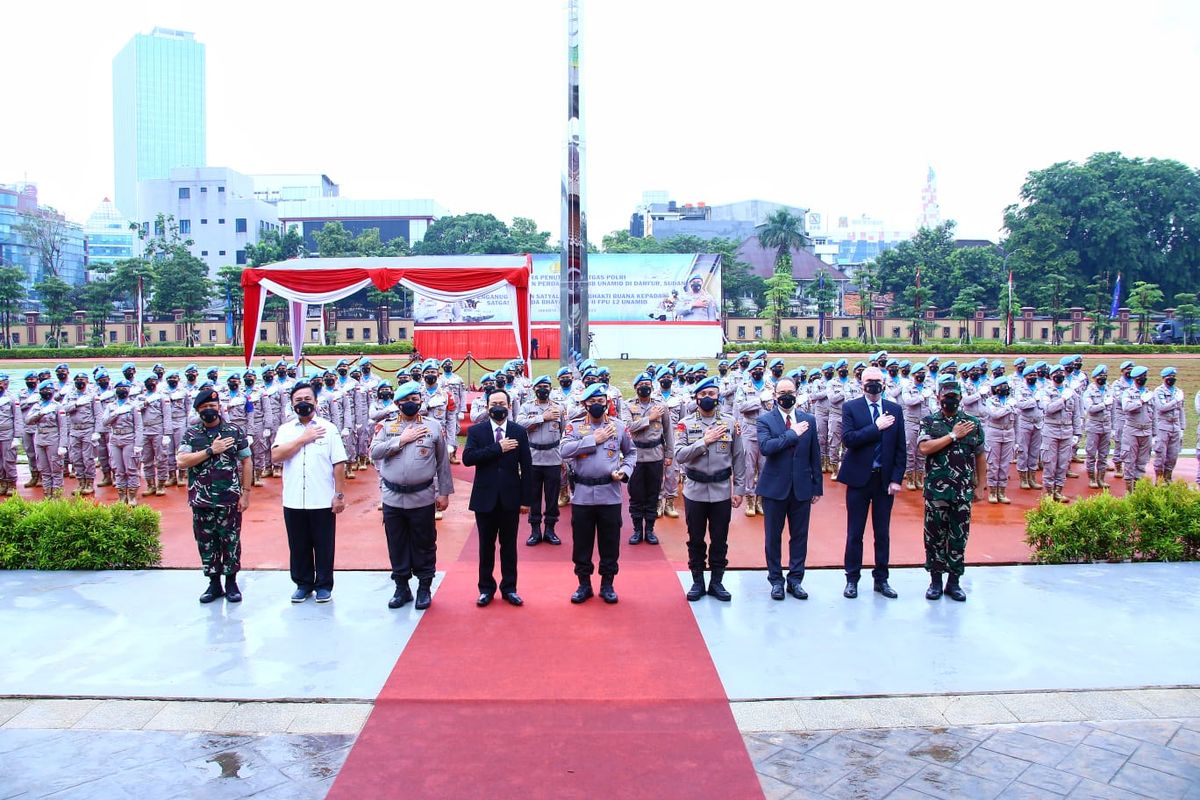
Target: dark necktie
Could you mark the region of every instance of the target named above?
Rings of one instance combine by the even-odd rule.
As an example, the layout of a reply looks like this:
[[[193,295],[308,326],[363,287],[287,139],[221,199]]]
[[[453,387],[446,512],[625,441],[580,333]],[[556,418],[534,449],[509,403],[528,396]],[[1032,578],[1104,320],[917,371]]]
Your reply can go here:
[[[880,432],[880,439],[875,445],[873,457],[873,468],[879,468],[881,465],[881,450],[882,432]],[[873,402],[870,404],[871,408],[872,421],[877,422],[879,415],[879,408],[877,403]]]
[[[495,437],[498,444],[500,443],[504,437],[503,427],[497,427]]]

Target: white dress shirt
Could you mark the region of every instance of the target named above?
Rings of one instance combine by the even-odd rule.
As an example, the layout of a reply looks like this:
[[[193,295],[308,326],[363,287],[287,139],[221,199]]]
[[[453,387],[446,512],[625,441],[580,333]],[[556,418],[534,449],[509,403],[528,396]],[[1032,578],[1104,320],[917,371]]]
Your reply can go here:
[[[314,415],[307,426],[295,418],[281,425],[276,434],[275,444],[282,445],[299,438],[307,427],[315,425],[324,429],[325,435],[320,439],[306,444],[291,458],[283,462],[283,507],[293,509],[331,509],[335,493],[334,468],[348,459],[339,431],[331,421]]]

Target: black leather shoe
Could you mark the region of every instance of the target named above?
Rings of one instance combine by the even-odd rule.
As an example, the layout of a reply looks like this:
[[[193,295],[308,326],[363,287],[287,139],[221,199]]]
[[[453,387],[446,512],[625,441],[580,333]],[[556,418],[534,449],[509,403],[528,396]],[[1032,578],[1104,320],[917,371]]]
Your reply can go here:
[[[413,596],[407,582],[402,583],[398,583],[394,594],[388,603],[388,608],[393,609],[397,609],[402,607],[413,600]]]
[[[528,546],[534,546],[538,544],[542,539],[542,534],[535,530],[530,535],[527,539],[525,544]]]
[[[843,596],[848,599],[854,599],[858,597],[858,589],[857,582],[853,581],[848,581],[843,592]]]
[[[573,604],[579,604],[594,596],[594,594],[590,582],[585,584],[581,584],[572,595],[570,599]]]
[[[630,536],[628,540],[628,544],[632,545],[636,545],[641,543],[643,539],[643,532],[639,530],[635,530]]]
[[[702,598],[706,593],[706,588],[702,576],[694,581],[692,585],[686,594],[686,599],[690,602],[695,602]]]
[[[199,598],[199,603],[204,604],[211,603],[225,595],[225,593],[217,579],[212,579],[209,585],[203,594]]]
[[[240,603],[243,598],[242,594],[238,586],[234,575],[226,576],[224,591],[227,602],[234,603]]]
[[[559,546],[563,543],[553,530],[547,530],[543,535],[543,540],[552,545]]]
[[[896,592],[887,581],[876,581],[874,585],[874,591],[881,594],[885,597],[891,599],[896,599],[898,596]]]
[[[612,585],[602,583],[599,592],[601,599],[608,604],[613,604],[617,603],[619,598]]]
[[[291,596],[291,602],[294,604],[304,603],[308,598],[312,596],[313,592],[311,589],[297,588]]]
[[[947,582],[945,593],[951,599],[958,602],[965,602],[967,598],[965,591],[961,587],[956,577],[951,577]]]
[[[424,610],[430,607],[432,600],[431,591],[429,585],[419,585],[416,595],[414,608],[418,610]]]
[[[941,598],[943,594],[943,589],[939,582],[935,583],[931,583],[925,594],[926,600],[937,600]]]
[[[783,584],[772,584],[770,596],[771,595],[772,600],[781,601],[785,599],[785,590]]]
[[[732,598],[731,593],[726,590],[721,581],[714,579],[710,581],[707,591],[707,594],[723,602],[729,602]]]
[[[645,540],[647,544],[652,545],[657,545],[660,543],[658,538],[652,529],[645,531]]]
[[[485,607],[491,603],[494,596],[493,593],[481,593],[477,600],[477,607]]]
[[[802,587],[799,581],[791,581],[788,586],[788,590],[796,599],[803,600],[808,600],[808,594]]]
[[[505,601],[514,606],[523,606],[523,599],[515,592],[506,592],[502,593],[502,596]]]

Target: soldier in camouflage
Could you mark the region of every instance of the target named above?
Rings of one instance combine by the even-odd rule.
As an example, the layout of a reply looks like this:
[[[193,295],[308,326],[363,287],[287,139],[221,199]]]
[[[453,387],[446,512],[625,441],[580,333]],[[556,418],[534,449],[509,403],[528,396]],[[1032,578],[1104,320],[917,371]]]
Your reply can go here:
[[[958,602],[965,601],[967,595],[960,586],[973,502],[987,469],[983,431],[979,420],[962,413],[959,407],[963,390],[954,376],[946,375],[938,380],[939,411],[929,415],[922,422],[918,437],[919,452],[926,462],[924,537],[927,570],[931,575],[931,583],[926,593],[927,599],[938,600],[945,593]],[[948,579],[943,590],[943,576],[947,573]]]
[[[214,390],[202,390],[193,402],[201,422],[186,429],[176,456],[177,465],[188,470],[188,500],[193,512],[193,531],[209,585],[198,601],[205,605],[223,596],[231,603],[241,602],[242,595],[236,581],[241,555],[240,533],[243,513],[249,505],[249,494],[253,476],[251,446],[244,431],[221,418],[219,397]],[[223,588],[221,582],[222,574],[226,577]]]

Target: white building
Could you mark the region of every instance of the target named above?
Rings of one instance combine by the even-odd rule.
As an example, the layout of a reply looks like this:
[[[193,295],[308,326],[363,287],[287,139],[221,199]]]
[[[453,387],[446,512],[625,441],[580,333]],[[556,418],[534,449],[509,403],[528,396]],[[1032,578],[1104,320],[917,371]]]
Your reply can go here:
[[[268,229],[282,230],[275,205],[254,197],[254,181],[251,177],[227,168],[214,167],[190,168],[173,168],[168,179],[139,181],[137,220],[150,237],[157,233],[152,228],[159,213],[174,216],[182,238],[193,240],[192,253],[208,264],[211,278],[221,266],[247,264],[246,245],[257,242],[261,234]]]
[[[325,174],[257,174],[252,177],[254,184],[254,195],[261,200],[273,203],[284,201],[299,201],[333,197],[339,197],[340,187]]]
[[[98,267],[112,266],[119,261],[132,258],[138,255],[140,251],[138,236],[130,229],[130,221],[120,213],[115,204],[107,196],[86,221],[83,228],[86,253],[86,266],[89,281],[93,279]]]

